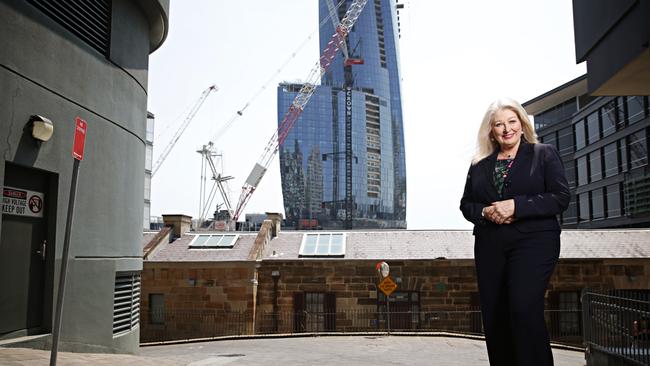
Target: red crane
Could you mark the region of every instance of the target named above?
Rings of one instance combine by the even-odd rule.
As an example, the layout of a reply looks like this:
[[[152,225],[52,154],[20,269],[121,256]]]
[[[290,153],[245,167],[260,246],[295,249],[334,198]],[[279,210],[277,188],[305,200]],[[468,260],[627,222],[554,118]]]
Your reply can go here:
[[[320,59],[310,73],[306,81],[296,96],[277,129],[267,144],[261,157],[255,165],[244,184],[236,207],[234,211],[233,220],[237,221],[268,168],[279,148],[286,138],[289,132],[314,93],[318,82],[328,69],[338,52],[345,44],[345,38],[357,20],[368,0],[353,0],[353,1],[322,53]]]

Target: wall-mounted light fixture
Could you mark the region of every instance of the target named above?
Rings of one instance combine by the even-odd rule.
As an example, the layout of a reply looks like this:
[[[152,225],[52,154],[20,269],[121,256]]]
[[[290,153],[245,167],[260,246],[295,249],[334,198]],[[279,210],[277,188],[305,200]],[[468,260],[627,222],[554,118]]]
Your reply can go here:
[[[35,139],[42,142],[46,142],[52,137],[54,128],[52,121],[42,116],[38,115],[32,115],[30,118],[32,135]]]

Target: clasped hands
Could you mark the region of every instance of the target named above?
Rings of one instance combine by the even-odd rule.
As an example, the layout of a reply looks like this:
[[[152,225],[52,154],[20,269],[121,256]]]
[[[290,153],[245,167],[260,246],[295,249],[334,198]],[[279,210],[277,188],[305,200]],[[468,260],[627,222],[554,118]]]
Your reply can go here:
[[[515,205],[513,198],[508,200],[492,202],[490,206],[484,207],[482,212],[484,218],[497,224],[509,224],[514,221]]]

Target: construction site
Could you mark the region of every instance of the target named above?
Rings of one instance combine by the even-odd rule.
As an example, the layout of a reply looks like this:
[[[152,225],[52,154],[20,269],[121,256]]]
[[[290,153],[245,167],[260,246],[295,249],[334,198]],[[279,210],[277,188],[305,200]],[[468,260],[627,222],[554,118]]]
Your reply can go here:
[[[320,56],[305,80],[298,83],[281,82],[278,88],[278,126],[263,148],[262,153],[243,183],[238,199],[233,199],[229,185],[236,178],[223,171],[223,162],[237,152],[217,150],[217,142],[237,120],[243,117],[247,109],[267,86],[274,81],[273,77],[223,124],[215,135],[195,150],[201,158],[198,212],[192,223],[193,230],[213,230],[234,231],[254,228],[260,224],[260,214],[252,214],[247,221],[241,221],[247,205],[275,158],[279,154],[286,223],[288,227],[304,230],[368,228],[406,228],[406,179],[399,85],[388,88],[382,85],[395,83],[398,74],[395,47],[400,31],[387,16],[402,9],[404,5],[378,1],[366,1],[327,0],[320,2]],[[162,149],[150,169],[152,179],[176,147],[183,135],[211,95],[218,95],[218,85],[209,85],[198,97]],[[362,26],[371,30],[350,33],[365,9]],[[309,150],[309,158],[303,161],[300,149]],[[324,105],[329,108],[327,115],[316,114]],[[370,81],[376,75],[385,78],[385,82]],[[314,132],[314,125],[321,129],[321,133]],[[304,128],[312,128],[307,137]],[[315,106],[307,110],[311,100]],[[313,145],[301,147],[301,142]]]

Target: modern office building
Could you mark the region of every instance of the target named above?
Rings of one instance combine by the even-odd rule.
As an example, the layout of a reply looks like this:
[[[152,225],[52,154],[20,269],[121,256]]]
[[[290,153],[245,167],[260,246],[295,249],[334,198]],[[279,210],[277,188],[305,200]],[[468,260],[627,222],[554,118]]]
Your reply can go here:
[[[560,216],[563,228],[601,228],[650,227],[650,169],[648,165],[648,158],[650,119],[647,96],[589,96],[587,75],[584,75],[523,104],[528,113],[534,116],[534,124],[541,142],[555,145],[562,158],[572,194],[569,208]]]
[[[151,222],[151,217],[150,213],[151,205],[151,187],[152,169],[153,147],[155,120],[155,116],[151,112],[147,112],[146,134],[145,139],[145,157],[144,196],[143,229],[146,230],[150,230]]]
[[[300,229],[343,228],[406,228],[406,178],[398,51],[397,3],[393,0],[375,0],[368,2],[347,39],[347,60],[341,53],[336,57],[307,106],[280,148],[280,163],[283,194],[287,226]],[[325,19],[332,13],[335,20],[326,22],[320,29],[320,50],[324,49],[334,33],[336,18],[342,19],[350,3],[345,0],[337,10],[333,0],[319,0],[320,19]],[[278,89],[278,102],[279,124],[302,84],[281,83]]]
[[[650,95],[650,48],[648,47],[650,40],[650,3],[646,1],[631,0],[609,1],[573,0],[573,10],[576,59],[578,63],[586,61],[588,76],[588,92],[593,95]]]
[[[87,121],[85,148],[78,175],[59,343],[61,351],[136,352],[139,346],[139,316],[140,272],[142,268],[142,235],[144,168],[146,155],[148,55],[162,45],[168,30],[168,0],[96,0],[92,1],[0,0],[0,152],[0,185],[3,189],[3,210],[0,228],[0,338],[14,341],[13,345],[49,348],[51,338],[73,171],[72,147],[76,118]]]

